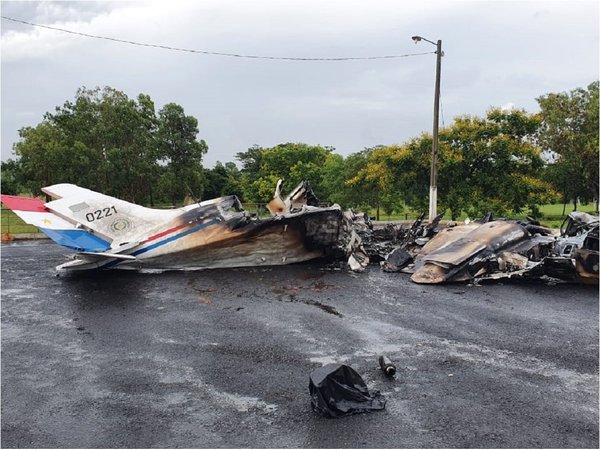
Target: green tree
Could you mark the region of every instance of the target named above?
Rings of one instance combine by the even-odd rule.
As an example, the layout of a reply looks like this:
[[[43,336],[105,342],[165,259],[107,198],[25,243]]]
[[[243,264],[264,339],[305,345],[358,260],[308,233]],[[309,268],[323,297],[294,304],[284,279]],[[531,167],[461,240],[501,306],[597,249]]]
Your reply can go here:
[[[442,205],[451,209],[453,218],[457,217],[461,210],[466,210],[472,215],[480,215],[489,210],[498,215],[505,215],[512,212],[517,213],[526,209],[535,211],[537,205],[551,200],[555,194],[551,187],[541,179],[544,165],[540,150],[535,144],[535,136],[540,124],[540,116],[517,110],[505,111],[496,108],[488,111],[486,118],[464,116],[457,118],[452,126],[442,131],[441,138],[444,148],[441,157],[439,189],[444,193]]]
[[[111,145],[106,152],[106,163],[111,177],[110,186],[114,195],[119,195],[133,202],[153,202],[152,181],[157,175],[157,160],[156,135],[157,121],[152,100],[147,95],[139,94],[137,103],[125,97],[116,98],[114,103],[101,106],[106,110],[103,114],[105,124],[110,126],[113,130],[107,136]]]
[[[259,196],[255,189],[255,183],[260,176],[261,163],[264,149],[258,145],[254,145],[244,152],[238,152],[236,155],[236,159],[241,163],[240,178],[240,187],[242,195],[245,201],[258,201]]]
[[[372,149],[366,149],[361,152],[353,155],[354,163],[352,167],[356,172],[354,176],[345,182],[355,189],[351,192],[356,195],[353,199],[360,202],[358,206],[369,209],[373,206],[376,210],[376,220],[380,220],[380,210],[384,197],[389,200],[384,202],[389,210],[391,203],[388,195],[392,193],[393,173],[389,170],[390,166],[386,163],[389,155],[389,148],[382,146]]]
[[[568,92],[547,94],[537,98],[543,120],[538,136],[541,147],[555,157],[556,161],[552,163],[548,175],[550,180],[563,197],[563,204],[572,201],[576,210],[578,198],[583,201],[599,200],[599,81],[594,81],[586,89],[578,88]]]
[[[108,154],[114,146],[112,138],[118,131],[113,129],[115,124],[105,124],[107,105],[116,103],[115,97],[123,98],[124,94],[108,87],[91,89],[83,87],[77,90],[74,102],[66,101],[62,106],[56,107],[54,113],[46,113],[43,120],[60,133],[60,144],[64,149],[63,154],[74,148],[80,153],[84,153],[88,159],[89,167],[80,167],[78,171],[84,179],[79,180],[79,185],[105,193],[115,195],[111,185],[114,178],[111,173],[108,163]],[[60,179],[65,178],[62,172],[54,172]],[[114,99],[105,101],[109,96]],[[72,163],[77,168],[77,161]],[[70,180],[63,181],[74,182]]]
[[[285,180],[285,188],[290,190],[303,180],[309,180],[318,197],[323,189],[323,168],[328,156],[332,152],[331,148],[319,146],[312,146],[302,143],[287,143],[278,145],[272,148],[251,147],[247,152],[238,153],[236,157],[242,164],[241,172],[243,189],[246,199],[257,202],[266,202],[272,197],[277,180],[281,178]]]
[[[370,186],[365,186],[365,183],[357,183],[352,180],[365,169],[371,156],[373,149],[367,148],[361,151],[350,154],[344,161],[342,172],[344,183],[340,192],[341,198],[339,204],[345,207],[349,207],[367,209],[374,205],[371,196],[368,191]]]
[[[160,110],[158,116],[158,127],[157,136],[159,157],[167,166],[170,173],[169,182],[165,184],[170,199],[174,203],[188,195],[197,198],[201,198],[205,181],[202,163],[202,157],[208,151],[208,147],[204,140],[198,141],[196,138],[199,132],[197,119],[192,116],[186,116],[183,107],[173,103],[169,103]]]
[[[0,167],[0,182],[1,186],[0,193],[8,195],[18,195],[23,189],[21,184],[22,176],[22,171],[19,162],[10,158],[9,160],[1,162]]]
[[[473,215],[481,215],[491,210],[496,215],[503,215],[528,208],[532,209],[551,198],[553,193],[551,187],[541,179],[543,164],[540,151],[533,143],[533,137],[539,125],[539,117],[520,111],[503,111],[492,108],[485,118],[466,116],[456,118],[453,125],[441,131],[438,160],[438,200],[440,212],[450,208],[452,218],[456,219],[463,210]],[[416,210],[425,211],[428,206],[432,139],[430,135],[424,134],[403,145],[377,148],[368,155],[367,164],[351,182],[364,184],[366,193],[369,186],[379,187],[379,202],[391,195],[390,202],[395,203],[393,193],[398,192],[406,204]]]
[[[345,195],[345,190],[347,190],[345,173],[346,161],[342,155],[335,153],[330,153],[326,158],[322,170],[322,175],[321,192],[322,200],[331,203],[343,204],[346,200]]]
[[[157,172],[157,156],[155,139],[157,120],[153,103],[149,96],[140,93],[137,101],[130,99],[122,92],[109,87],[90,89],[82,88],[77,91],[75,102],[67,101],[53,113],[46,114],[45,119],[49,124],[61,131],[63,147],[71,150],[76,149],[78,155],[85,155],[89,167],[81,166],[80,161],[74,160],[72,166],[87,178],[76,183],[110,195],[117,196],[135,202],[152,201],[151,183]]]
[[[20,138],[14,147],[24,179],[23,187],[38,195],[41,187],[55,183],[68,182],[139,203],[152,203],[156,200],[178,202],[191,192],[197,197],[201,196],[204,179],[201,163],[202,156],[207,150],[206,142],[195,140],[198,132],[196,119],[185,115],[182,107],[172,103],[165,106],[157,116],[152,98],[141,93],[136,99],[129,99],[125,93],[109,87],[90,89],[78,88],[74,101],[67,101],[52,112],[46,113],[42,122],[34,127],[25,127],[18,131]]]
[[[42,187],[57,183],[68,182],[86,186],[91,176],[94,172],[93,156],[87,147],[77,141],[74,145],[68,145],[65,141],[64,133],[56,126],[46,120],[34,127],[26,127],[19,130],[21,140],[15,144],[14,149],[19,161],[23,177],[26,181],[22,185],[34,195],[40,195]]]
[[[208,199],[215,198],[227,195],[236,195],[241,198],[239,176],[240,178],[239,170],[233,161],[223,164],[218,160],[213,169],[204,169],[206,184],[204,191],[203,198]]]

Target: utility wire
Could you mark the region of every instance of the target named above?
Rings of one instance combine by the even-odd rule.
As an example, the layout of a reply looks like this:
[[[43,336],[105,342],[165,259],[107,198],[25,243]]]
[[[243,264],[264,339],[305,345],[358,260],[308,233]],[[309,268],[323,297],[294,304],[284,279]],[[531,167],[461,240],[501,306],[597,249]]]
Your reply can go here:
[[[360,60],[390,59],[431,54],[435,54],[435,52],[414,53],[406,54],[376,56],[354,57],[286,57],[274,56],[252,55],[207,51],[181,48],[162,45],[145,43],[116,38],[109,37],[90,34],[44,25],[29,22],[5,16],[0,16],[3,19],[18,23],[52,30],[90,38],[99,39],[139,46],[157,48],[168,50],[192,53],[208,55],[255,59],[280,60],[305,61],[337,61]]]

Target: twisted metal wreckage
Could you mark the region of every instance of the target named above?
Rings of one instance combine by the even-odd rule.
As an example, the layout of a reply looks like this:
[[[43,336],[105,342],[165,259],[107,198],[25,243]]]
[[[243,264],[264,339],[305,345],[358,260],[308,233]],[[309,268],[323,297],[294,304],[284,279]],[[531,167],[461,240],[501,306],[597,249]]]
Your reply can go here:
[[[70,184],[58,184],[41,189],[54,200],[44,204],[38,199],[2,195],[2,201],[26,222],[36,226],[57,243],[75,252],[71,260],[56,267],[60,271],[70,272],[113,268],[143,270],[190,270],[230,267],[282,265],[324,257],[338,261],[345,261],[351,270],[361,272],[371,262],[379,262],[384,271],[409,273],[413,282],[431,284],[486,279],[547,277],[592,284],[598,284],[598,243],[599,217],[575,211],[564,220],[559,236],[532,219],[524,221],[484,219],[460,225],[440,226],[441,214],[430,223],[423,223],[423,215],[409,227],[390,224],[375,230],[369,217],[349,210],[343,211],[339,205],[321,207],[308,182],[302,182],[285,199],[281,198],[279,179],[274,197],[267,206],[272,216],[266,219],[246,212],[235,195],[226,196],[171,210],[160,210],[147,208]]]

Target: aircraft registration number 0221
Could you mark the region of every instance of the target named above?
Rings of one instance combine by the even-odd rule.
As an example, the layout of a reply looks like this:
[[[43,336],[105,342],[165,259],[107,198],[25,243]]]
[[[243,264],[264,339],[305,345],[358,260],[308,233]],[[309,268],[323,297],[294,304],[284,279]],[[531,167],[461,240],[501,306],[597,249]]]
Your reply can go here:
[[[117,213],[117,211],[115,207],[114,206],[110,206],[105,208],[96,210],[92,212],[86,214],[86,219],[88,222],[92,222],[96,220],[102,219],[106,217],[112,216],[112,215]]]

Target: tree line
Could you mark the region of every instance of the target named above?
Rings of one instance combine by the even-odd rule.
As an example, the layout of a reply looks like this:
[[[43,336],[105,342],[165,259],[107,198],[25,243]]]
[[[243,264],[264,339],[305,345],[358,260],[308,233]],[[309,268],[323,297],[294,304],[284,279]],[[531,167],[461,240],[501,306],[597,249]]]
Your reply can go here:
[[[343,156],[331,147],[301,143],[283,143],[270,148],[255,146],[236,154],[236,162],[217,162],[213,168],[204,168],[201,161],[208,150],[206,142],[198,137],[198,120],[185,114],[184,108],[174,103],[167,104],[157,111],[151,97],[141,93],[135,100],[111,87],[78,90],[74,99],[45,114],[40,124],[19,129],[19,141],[13,145],[16,158],[2,163],[1,192],[9,194],[28,193],[39,196],[41,186],[69,182],[130,201],[151,206],[158,204],[181,204],[187,196],[196,201],[235,193],[244,202],[262,203],[270,201],[278,178],[285,178],[287,190],[303,180],[309,180],[321,202],[340,204],[344,207],[375,208],[389,214],[402,212],[404,208],[427,211],[432,135],[425,133],[400,144],[378,146]],[[440,211],[447,210],[454,219],[464,212],[477,216],[490,210],[496,215],[509,215],[527,210],[535,215],[539,205],[551,202],[598,202],[599,107],[598,103],[599,81],[586,87],[560,93],[550,93],[536,98],[541,112],[532,114],[523,110],[492,108],[482,117],[465,115],[456,117],[451,125],[440,130],[438,154],[438,199]]]

